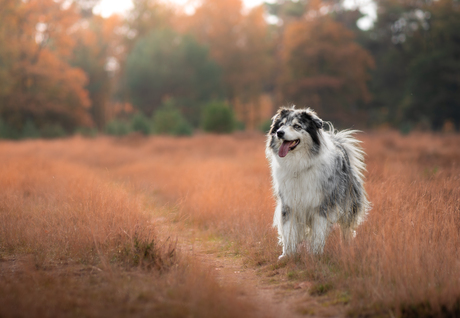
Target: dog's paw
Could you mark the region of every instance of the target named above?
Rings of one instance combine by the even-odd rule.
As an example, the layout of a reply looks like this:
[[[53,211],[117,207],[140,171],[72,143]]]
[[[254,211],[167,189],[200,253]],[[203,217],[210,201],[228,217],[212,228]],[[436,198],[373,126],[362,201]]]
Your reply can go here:
[[[283,254],[278,257],[278,261],[280,261],[286,258],[287,255],[285,254]]]

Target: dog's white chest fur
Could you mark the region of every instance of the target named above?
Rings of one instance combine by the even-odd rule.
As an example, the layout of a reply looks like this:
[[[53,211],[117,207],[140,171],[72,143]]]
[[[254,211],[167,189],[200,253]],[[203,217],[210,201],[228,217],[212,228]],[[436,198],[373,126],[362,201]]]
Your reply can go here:
[[[303,213],[308,213],[309,210],[317,208],[323,199],[318,171],[314,166],[305,167],[304,169],[299,169],[288,164],[281,165],[275,160],[273,167],[273,173],[274,187],[284,204],[292,208],[298,207],[304,209]],[[284,160],[288,160],[291,158],[284,158]]]
[[[304,211],[295,211],[295,212],[308,214],[320,206],[324,199],[324,192],[322,188],[325,176],[331,173],[331,164],[332,158],[328,152],[318,154],[317,157],[306,160],[309,156],[300,148],[298,152],[290,154],[284,158],[280,158],[276,154],[272,154],[272,174],[275,190],[284,204],[288,206],[292,209],[300,209]],[[334,145],[328,144],[329,149]]]

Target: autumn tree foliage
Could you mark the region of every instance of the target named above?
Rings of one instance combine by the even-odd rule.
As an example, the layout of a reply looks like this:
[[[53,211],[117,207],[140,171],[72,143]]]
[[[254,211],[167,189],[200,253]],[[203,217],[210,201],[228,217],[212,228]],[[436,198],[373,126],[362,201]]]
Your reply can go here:
[[[126,40],[128,48],[128,52],[132,48],[137,39],[147,35],[154,30],[167,27],[172,27],[174,16],[174,12],[172,7],[158,0],[133,0],[133,7],[127,15],[126,20],[126,26],[128,30],[126,34]]]
[[[93,14],[93,8],[100,0],[0,0],[0,139],[5,126],[14,129],[17,136],[38,136],[47,127],[59,135],[77,130],[80,126],[97,127],[102,132],[115,115],[128,122],[135,111],[150,115],[171,98],[184,117],[198,129],[205,105],[214,102],[230,105],[237,118],[248,129],[256,129],[281,105],[293,104],[316,109],[322,117],[339,125],[376,126],[389,124],[394,127],[460,128],[459,66],[460,10],[459,0],[376,0],[377,17],[369,31],[357,28],[357,22],[363,15],[358,8],[347,10],[342,0],[275,0],[258,7],[246,8],[242,0],[199,0],[191,2],[194,10],[186,10],[164,0],[133,0],[133,8],[122,16],[106,18]]]
[[[70,61],[72,65],[81,68],[86,74],[88,79],[85,88],[88,92],[92,105],[90,113],[95,123],[99,129],[103,129],[107,120],[107,110],[113,92],[114,80],[114,72],[116,72],[119,66],[118,62],[123,51],[122,44],[123,38],[120,30],[122,26],[122,19],[118,16],[114,15],[106,19],[96,15],[91,15],[90,17],[82,19],[79,24],[79,27],[75,33],[76,44],[73,50],[73,56]]]
[[[199,2],[193,14],[185,14],[176,8],[166,5],[155,0],[135,0],[133,9],[128,16],[127,48],[130,53],[136,46],[136,41],[142,41],[149,31],[167,28],[173,29],[186,36],[193,36],[200,44],[209,48],[209,56],[220,67],[224,91],[219,97],[229,101],[239,110],[240,120],[249,121],[249,112],[258,113],[259,99],[269,81],[271,62],[270,52],[271,44],[268,35],[268,26],[264,16],[265,12],[262,5],[244,13],[242,0],[221,1],[217,0],[206,0]],[[196,112],[196,107],[182,107],[188,118],[198,125],[199,114],[192,119],[189,114]],[[131,88],[128,99],[137,105],[139,96]],[[216,91],[206,94],[217,96]],[[152,108],[159,103],[151,103]],[[132,85],[125,82],[125,87]],[[174,55],[170,55],[171,59],[175,59]],[[156,96],[158,100],[162,96]],[[166,58],[165,63],[169,63]]]
[[[45,0],[32,0],[28,1],[12,0],[0,0],[0,78],[1,82],[0,97],[0,116],[7,124],[20,130],[27,120],[32,121],[39,127],[54,124],[61,124],[66,130],[71,130],[80,125],[91,125],[92,121],[87,111],[91,104],[88,94],[84,87],[87,82],[87,76],[81,69],[73,67],[68,63],[75,43],[74,34],[74,27],[80,18],[73,5],[64,5],[65,1]]]
[[[343,122],[350,121],[352,115],[356,115],[359,102],[368,102],[371,97],[367,85],[370,78],[369,71],[374,65],[373,57],[364,49],[355,42],[353,33],[340,23],[333,20],[330,16],[317,14],[313,16],[310,11],[310,15],[291,23],[286,27],[283,39],[282,63],[283,67],[279,83],[283,97],[286,101],[302,106],[312,107],[328,119]]]
[[[181,35],[169,29],[165,29],[152,32],[138,41],[128,57],[125,68],[126,78],[126,83],[133,104],[140,110],[149,116],[153,114],[161,105],[169,99],[174,98],[185,115],[192,121],[199,123],[200,106],[210,100],[221,97],[220,69],[216,63],[209,58],[208,49],[199,43],[189,35]]]
[[[199,42],[209,46],[211,56],[218,64],[222,70],[224,82],[228,99],[233,102],[237,99],[244,101],[250,101],[260,96],[268,77],[271,64],[269,39],[267,31],[268,27],[264,17],[264,7],[256,7],[244,15],[241,0],[231,0],[227,1],[215,0],[203,0],[194,13],[188,19],[185,31],[195,36]]]

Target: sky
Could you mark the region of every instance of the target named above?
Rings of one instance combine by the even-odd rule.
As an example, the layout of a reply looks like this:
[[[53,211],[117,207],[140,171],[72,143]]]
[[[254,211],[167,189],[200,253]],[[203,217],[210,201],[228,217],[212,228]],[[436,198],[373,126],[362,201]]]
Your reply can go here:
[[[345,0],[344,7],[350,8],[354,8],[361,5],[361,11],[369,16],[363,18],[358,21],[358,26],[362,29],[369,29],[372,25],[373,21],[375,20],[376,14],[375,4],[369,0]],[[122,14],[129,10],[132,6],[131,0],[101,0],[94,10],[96,14],[101,14],[102,16],[107,17],[115,13]],[[265,0],[242,0],[246,8],[251,8],[258,5],[262,4]],[[187,6],[190,0],[170,0],[170,1],[179,5]],[[190,9],[189,10],[193,10],[189,4]],[[185,7],[186,12],[188,11]]]

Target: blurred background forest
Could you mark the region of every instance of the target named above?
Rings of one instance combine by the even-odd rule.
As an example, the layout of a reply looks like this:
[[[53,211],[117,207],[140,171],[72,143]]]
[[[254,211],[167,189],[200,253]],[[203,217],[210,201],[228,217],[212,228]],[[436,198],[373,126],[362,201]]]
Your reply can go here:
[[[197,130],[224,133],[237,129],[266,130],[270,118],[279,106],[292,104],[315,109],[323,119],[331,121],[338,127],[377,128],[394,128],[406,133],[415,130],[454,131],[460,129],[460,0],[370,0],[376,9],[376,17],[368,28],[359,28],[357,23],[363,16],[359,6],[346,6],[342,0],[276,0],[248,10],[240,0],[202,0],[193,2],[194,10],[186,10],[175,3],[156,0],[133,0],[133,8],[124,15],[113,15],[105,18],[92,12],[98,0],[0,0],[0,138],[14,139],[63,136],[75,133],[90,135],[102,132],[115,135],[123,135],[131,132],[188,135]]]

